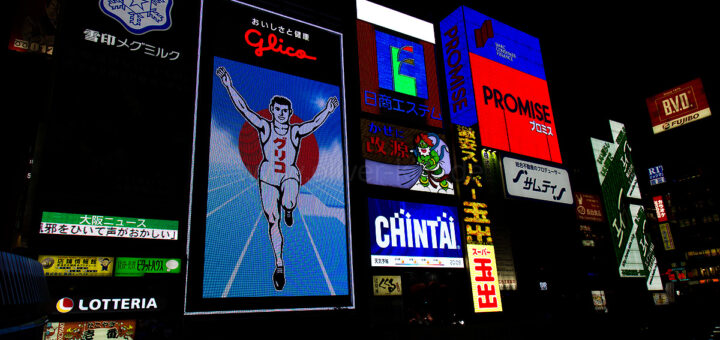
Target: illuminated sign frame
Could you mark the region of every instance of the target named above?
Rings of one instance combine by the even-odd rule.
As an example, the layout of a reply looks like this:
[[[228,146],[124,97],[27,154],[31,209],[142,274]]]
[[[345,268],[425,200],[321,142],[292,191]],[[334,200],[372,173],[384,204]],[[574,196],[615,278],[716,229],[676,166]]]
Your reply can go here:
[[[456,207],[380,199],[368,197],[369,228],[371,244],[371,267],[416,267],[439,268],[463,268],[462,240],[460,233],[460,226]]]
[[[539,40],[471,9],[462,6],[440,22],[445,70],[451,121],[456,125],[479,127],[481,145],[491,148],[562,164],[554,117],[551,105],[540,49]]]
[[[50,212],[45,211],[42,215],[39,234],[77,236],[92,236],[97,237],[120,238],[166,240],[177,240],[179,236],[179,221],[128,217]]]
[[[436,67],[433,24],[367,1],[357,0],[358,14],[357,27],[361,107],[362,111],[378,115],[391,116],[399,119],[417,121],[433,127],[442,127],[442,109],[440,103]]]
[[[347,143],[342,33],[242,2],[226,1],[203,2],[199,48],[195,132],[188,237],[189,258],[186,274],[186,293],[184,313],[188,315],[268,312],[275,311],[354,309]],[[282,200],[273,198],[272,192],[280,193]],[[279,217],[273,213],[273,206],[277,206]],[[257,139],[267,131],[267,139]]]
[[[701,79],[698,78],[651,97],[647,98],[646,102],[651,120],[653,133],[658,134],[684,125],[691,122],[711,116],[709,105]]]

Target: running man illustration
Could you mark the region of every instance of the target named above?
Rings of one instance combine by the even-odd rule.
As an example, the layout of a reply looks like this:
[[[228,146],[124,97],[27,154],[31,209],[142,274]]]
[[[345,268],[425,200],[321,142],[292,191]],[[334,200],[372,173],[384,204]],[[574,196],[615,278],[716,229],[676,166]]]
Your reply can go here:
[[[336,96],[328,98],[324,108],[310,120],[297,124],[290,124],[290,118],[293,114],[292,103],[288,98],[278,95],[273,96],[269,104],[269,110],[272,116],[271,120],[266,119],[249,108],[246,101],[233,85],[232,80],[227,70],[222,66],[216,69],[216,75],[226,89],[235,108],[250,125],[257,131],[262,151],[262,158],[257,175],[263,212],[268,222],[269,236],[275,259],[275,268],[272,278],[275,289],[281,291],[285,285],[285,268],[283,260],[283,252],[284,240],[281,228],[281,211],[284,212],[284,223],[289,227],[293,225],[293,212],[296,207],[301,183],[301,175],[296,163],[300,149],[300,143],[303,138],[313,134],[340,105]]]

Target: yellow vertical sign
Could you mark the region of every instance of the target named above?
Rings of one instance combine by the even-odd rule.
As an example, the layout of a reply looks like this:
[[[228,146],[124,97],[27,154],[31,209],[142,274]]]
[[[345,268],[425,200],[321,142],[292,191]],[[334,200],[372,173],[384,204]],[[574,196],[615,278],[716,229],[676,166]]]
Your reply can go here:
[[[502,307],[496,263],[494,247],[490,245],[467,244],[467,249],[473,298],[474,309],[476,313],[491,312],[497,312],[502,311]]]

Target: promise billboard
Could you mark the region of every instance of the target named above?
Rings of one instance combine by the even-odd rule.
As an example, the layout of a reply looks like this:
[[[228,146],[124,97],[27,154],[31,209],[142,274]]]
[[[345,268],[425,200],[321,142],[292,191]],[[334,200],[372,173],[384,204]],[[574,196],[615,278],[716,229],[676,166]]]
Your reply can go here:
[[[197,91],[196,129],[189,234],[189,260],[186,310],[187,314],[350,308],[354,305],[352,294],[349,202],[346,141],[342,34],[313,24],[237,1],[215,1],[203,3]]]
[[[558,163],[562,163],[552,109],[538,39],[515,29],[466,7],[462,6],[442,21],[440,25],[451,121],[455,124],[466,126],[479,125],[481,145],[491,148]]]

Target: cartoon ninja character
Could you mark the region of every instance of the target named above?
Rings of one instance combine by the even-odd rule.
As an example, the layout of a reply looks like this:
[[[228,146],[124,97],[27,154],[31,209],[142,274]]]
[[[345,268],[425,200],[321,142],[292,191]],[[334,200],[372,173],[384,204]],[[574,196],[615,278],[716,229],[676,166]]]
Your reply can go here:
[[[284,219],[287,226],[293,226],[293,212],[296,207],[299,190],[301,183],[301,174],[296,164],[300,151],[300,143],[303,138],[311,135],[323,124],[331,113],[339,106],[339,100],[335,97],[328,98],[325,107],[310,120],[297,124],[290,124],[290,118],[293,113],[292,103],[288,98],[276,95],[272,97],[269,106],[272,119],[267,120],[249,108],[245,100],[233,85],[229,74],[224,67],[219,67],[215,72],[228,92],[230,98],[236,109],[248,123],[257,130],[262,151],[263,158],[258,170],[258,178],[262,208],[269,225],[269,234],[275,258],[275,270],[272,277],[275,290],[282,290],[285,284],[283,249],[284,240],[280,226],[280,218],[281,208],[284,212]]]
[[[427,187],[431,186],[436,189],[439,186],[441,190],[448,190],[449,185],[447,180],[449,176],[440,165],[440,160],[444,157],[445,147],[440,148],[441,155],[436,151],[437,145],[428,134],[421,133],[415,136],[415,141],[416,147],[413,153],[416,157],[416,164],[423,166],[423,171],[418,181],[423,187]],[[437,135],[431,134],[436,140],[440,140]]]

